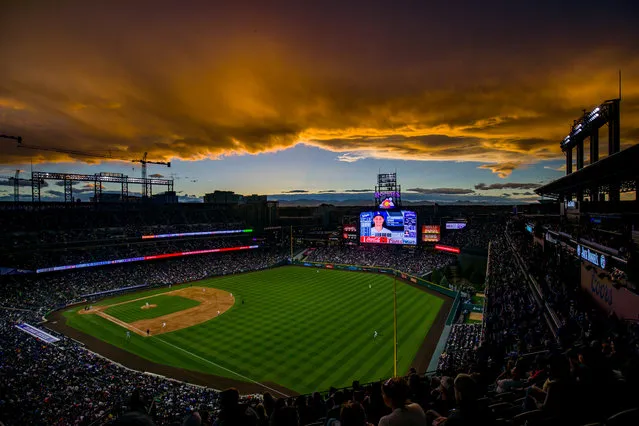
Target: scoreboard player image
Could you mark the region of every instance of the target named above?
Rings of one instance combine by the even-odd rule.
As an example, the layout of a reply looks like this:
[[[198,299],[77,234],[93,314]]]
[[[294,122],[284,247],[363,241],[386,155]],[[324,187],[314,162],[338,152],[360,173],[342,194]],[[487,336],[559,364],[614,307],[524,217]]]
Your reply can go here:
[[[384,227],[385,219],[381,212],[376,212],[373,217],[373,222],[374,226],[371,229],[371,236],[391,237],[392,234],[390,230]]]
[[[411,211],[376,211],[372,212],[364,212],[360,214],[360,243],[405,244],[415,245],[417,242],[416,213]]]

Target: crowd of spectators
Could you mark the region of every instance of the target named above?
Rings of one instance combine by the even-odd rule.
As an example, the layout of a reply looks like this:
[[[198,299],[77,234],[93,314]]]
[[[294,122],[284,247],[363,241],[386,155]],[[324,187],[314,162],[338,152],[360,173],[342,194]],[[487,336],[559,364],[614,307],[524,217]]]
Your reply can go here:
[[[96,244],[89,246],[66,247],[55,249],[36,249],[9,252],[3,257],[2,266],[20,269],[33,270],[40,268],[64,265],[69,265],[161,254],[230,247],[252,244],[250,237],[241,238],[200,237],[196,238],[169,238],[142,240],[131,242],[116,242]]]
[[[85,349],[73,341],[60,336],[61,340],[54,345],[41,342],[27,335],[13,326],[14,323],[23,322],[35,323],[39,320],[33,312],[8,310],[1,310],[0,315],[0,346],[2,353],[0,364],[0,421],[7,425],[48,424],[90,424],[98,420],[107,422],[122,413],[132,410],[149,411],[159,424],[171,424],[193,411],[199,410],[202,415],[215,416],[219,411],[218,395],[216,391],[130,370],[115,364]],[[242,399],[249,400],[261,397],[258,395],[247,395]]]
[[[71,209],[65,209],[61,211],[59,207],[46,208],[46,204],[35,208],[23,207],[19,211],[0,207],[0,220],[5,226],[4,231],[0,237],[0,247],[14,249],[27,248],[54,248],[62,245],[138,239],[145,235],[172,233],[195,232],[247,228],[245,221],[236,216],[236,210],[222,206],[210,207],[203,205],[176,206],[166,205],[161,206],[145,205],[118,205],[103,204],[99,205],[76,205]]]
[[[317,248],[311,252],[305,260],[309,261],[364,266],[374,266],[399,270],[412,275],[420,276],[454,263],[457,256],[444,253],[435,253],[418,249],[408,250],[392,246],[379,246],[356,246],[344,247],[334,246]]]
[[[208,276],[235,273],[266,268],[282,261],[286,258],[282,252],[260,251],[197,256],[186,258],[38,276],[3,276],[0,281],[3,289],[0,295],[0,420],[6,424],[89,424],[98,419],[106,420],[131,409],[151,412],[158,424],[172,424],[190,412],[199,411],[199,415],[212,420],[220,410],[217,392],[207,389],[128,370],[86,350],[74,341],[58,335],[61,340],[53,345],[40,342],[14,327],[16,323],[26,322],[36,325],[47,311],[69,302],[87,300],[81,295],[146,283],[151,286],[181,283],[201,279]],[[247,401],[262,399],[257,395],[242,396]]]
[[[225,425],[369,425],[493,425],[498,417],[508,424],[580,425],[602,421],[622,410],[637,407],[636,386],[639,381],[639,335],[636,325],[597,312],[570,291],[572,276],[561,272],[562,264],[530,254],[530,248],[498,231],[491,240],[483,325],[454,325],[436,375],[426,375],[411,371],[408,377],[390,379],[366,385],[290,398],[275,398],[269,394],[240,396],[236,390],[214,391],[124,369],[82,348],[79,344],[65,338],[52,345],[41,343],[12,326],[18,321],[37,322],[43,312],[62,303],[80,298],[82,294],[139,284],[160,285],[200,279],[212,275],[258,269],[286,259],[282,252],[261,251],[191,257],[34,277],[3,277],[0,316],[0,420],[7,424],[83,424],[134,421],[162,424]],[[432,261],[432,253],[373,246],[356,248],[323,247],[310,252],[308,260],[395,268],[414,274],[429,270],[422,265]],[[541,260],[544,269],[522,270],[514,249],[526,250],[527,258]],[[542,287],[542,301],[530,291],[527,272],[536,277]],[[557,311],[562,323],[555,336],[545,303]],[[443,264],[455,258],[441,253]]]
[[[0,293],[0,306],[33,310],[45,313],[47,309],[75,300],[81,299],[83,295],[120,288],[139,285],[158,286],[194,281],[213,276],[263,269],[281,262],[286,259],[286,254],[280,251],[257,249],[255,250],[206,255],[197,255],[173,259],[169,261],[163,260],[121,264],[99,268],[91,268],[39,275],[7,275],[0,277],[0,284],[4,290]]]
[[[491,409],[496,417],[511,419],[513,424],[541,424],[578,425],[604,421],[619,411],[638,408],[635,389],[639,376],[639,329],[635,323],[624,322],[593,308],[592,301],[577,296],[567,288],[579,285],[574,276],[561,271],[562,266],[549,259],[545,259],[539,255],[533,255],[529,246],[519,247],[531,263],[522,265],[530,269],[524,272],[516,260],[511,242],[517,236],[501,234],[492,239],[486,294],[486,305],[482,337],[478,341],[476,334],[478,325],[456,325],[451,332],[444,354],[440,359],[439,368],[444,390],[451,387],[452,375],[460,373],[470,373],[481,390],[483,404]],[[528,272],[542,283],[542,300],[537,300],[532,296],[527,277]],[[619,424],[637,424],[639,410],[618,415]],[[561,323],[555,335],[552,330],[553,323],[545,309],[547,305],[557,310]]]
[[[468,224],[465,228],[457,230],[443,230],[440,242],[442,244],[462,248],[473,248],[486,250],[491,239],[496,234],[503,229],[503,225],[500,220],[495,222],[473,222]]]
[[[478,348],[481,342],[481,324],[453,324],[451,328],[449,336],[447,340],[445,348],[439,359],[437,371],[442,374],[449,374],[458,371],[474,362],[474,355]]]
[[[512,352],[522,353],[531,352],[538,348],[543,347],[553,338],[551,331],[548,326],[544,312],[535,299],[526,283],[526,279],[510,249],[504,237],[492,240],[488,272],[489,276],[485,301],[486,305],[484,317],[485,327],[484,331],[485,337],[502,356]]]

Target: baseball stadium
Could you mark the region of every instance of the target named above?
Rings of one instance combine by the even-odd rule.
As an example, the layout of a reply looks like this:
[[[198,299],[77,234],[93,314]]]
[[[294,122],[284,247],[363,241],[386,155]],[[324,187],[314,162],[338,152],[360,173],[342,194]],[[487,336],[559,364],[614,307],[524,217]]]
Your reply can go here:
[[[0,69],[0,426],[639,426],[639,143],[639,2],[571,2],[215,1],[18,1],[1,2]]]
[[[453,298],[383,274],[326,269],[319,265],[315,267],[285,266],[260,271],[207,279],[176,286],[103,299],[88,306],[82,305],[58,312],[51,317],[53,327],[84,342],[99,353],[108,344],[110,353],[119,353],[117,361],[126,366],[133,354],[145,371],[174,372],[180,377],[182,369],[205,384],[220,387],[230,384],[245,392],[267,389],[284,396],[308,393],[333,386],[346,387],[356,380],[369,382],[394,375],[395,321],[397,325],[397,369],[407,372],[411,367],[425,369],[424,360],[434,351]],[[341,294],[339,300],[334,300],[333,294]]]

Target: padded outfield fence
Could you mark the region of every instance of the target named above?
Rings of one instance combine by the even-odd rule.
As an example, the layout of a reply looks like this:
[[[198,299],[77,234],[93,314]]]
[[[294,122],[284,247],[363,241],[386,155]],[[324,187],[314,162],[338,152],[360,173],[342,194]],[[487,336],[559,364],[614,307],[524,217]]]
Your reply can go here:
[[[398,278],[429,289],[451,298],[455,298],[445,324],[451,326],[457,316],[460,305],[460,292],[447,288],[415,276],[410,275],[396,269],[374,266],[365,266],[319,262],[305,261],[292,261],[291,265],[329,269],[365,272],[369,272],[392,275]]]
[[[422,286],[451,298],[455,298],[458,292],[423,279],[394,269],[377,266],[365,266],[308,261],[293,261],[292,265],[311,267],[340,270],[372,272],[392,275],[415,284]]]

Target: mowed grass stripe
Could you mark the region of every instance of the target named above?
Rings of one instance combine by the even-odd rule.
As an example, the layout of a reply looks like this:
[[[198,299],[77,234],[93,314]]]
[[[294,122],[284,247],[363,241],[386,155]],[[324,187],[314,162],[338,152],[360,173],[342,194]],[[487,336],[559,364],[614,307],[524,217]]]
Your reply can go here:
[[[291,367],[292,367],[292,366],[291,365]]]
[[[260,382],[271,381],[301,393],[337,386],[349,385],[352,380],[371,381],[392,375],[393,327],[393,278],[376,274],[326,270],[298,267],[283,267],[254,273],[202,280],[194,285],[218,288],[233,293],[236,298],[234,307],[219,317],[189,328],[161,335],[162,339],[205,359]],[[407,370],[442,304],[442,299],[397,281],[400,370]],[[151,360],[163,359],[165,364],[235,378],[228,372],[180,352],[151,338],[143,344],[133,344],[125,349]],[[123,348],[122,328],[111,324],[118,332],[96,336]],[[68,313],[70,325],[77,327],[83,319]],[[381,334],[373,341],[375,329]],[[83,328],[90,329],[99,325],[93,324]]]
[[[191,299],[175,295],[158,295],[155,296],[118,305],[107,308],[104,312],[109,315],[128,323],[131,323],[139,320],[156,318],[176,312],[195,307],[201,304],[201,302]],[[148,303],[150,305],[156,305],[156,307],[145,309],[142,308]]]
[[[366,366],[359,364],[346,364],[334,373],[338,376],[338,380],[343,381],[348,380],[349,377],[367,376],[375,372],[380,374],[380,369],[384,376],[393,374],[392,361],[393,339],[394,330],[393,332],[392,315],[390,321],[385,323],[384,332],[375,339],[375,345],[367,345],[367,349],[360,349],[361,355],[366,358],[374,356],[375,353],[381,349],[386,353],[390,350],[390,355],[386,364],[382,363],[378,366],[373,366],[366,370]],[[402,308],[406,310],[402,317],[406,322],[401,324],[401,329],[406,330],[416,330],[423,319],[417,314],[420,308],[418,304],[406,301],[411,305]],[[422,328],[421,332],[417,333],[416,340],[420,345],[425,336],[427,329]],[[409,369],[404,363],[398,362],[398,373],[403,374]],[[403,340],[399,332],[400,328],[398,318],[398,342]],[[372,340],[373,336],[370,334],[365,337]],[[411,287],[404,287],[401,291],[405,291]],[[398,310],[401,304],[398,301]],[[408,363],[412,362],[412,358]],[[379,338],[380,342],[376,341]]]

